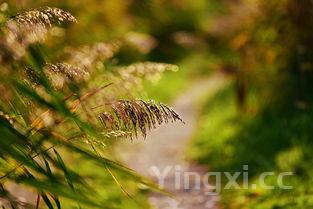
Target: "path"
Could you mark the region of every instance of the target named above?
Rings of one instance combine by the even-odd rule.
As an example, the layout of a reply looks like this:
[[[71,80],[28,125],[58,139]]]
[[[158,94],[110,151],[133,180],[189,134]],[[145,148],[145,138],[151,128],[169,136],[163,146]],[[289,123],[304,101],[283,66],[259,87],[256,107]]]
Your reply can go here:
[[[197,127],[198,102],[204,95],[209,96],[213,96],[224,84],[226,80],[222,74],[218,73],[212,75],[209,79],[202,80],[193,85],[179,97],[175,101],[172,106],[181,116],[187,124],[176,123],[163,125],[149,133],[146,140],[136,140],[132,143],[125,142],[118,146],[118,153],[123,153],[120,157],[128,166],[143,175],[153,179],[157,182],[157,171],[167,173],[164,183],[164,187],[174,195],[174,199],[161,194],[153,193],[150,197],[150,203],[157,209],[213,209],[217,208],[218,195],[206,195],[209,190],[202,185],[198,188],[194,188],[196,177],[190,179],[190,187],[184,186],[184,182],[187,178],[181,177],[188,172],[194,172],[202,178],[207,170],[203,167],[189,164],[184,157],[184,154],[189,140]]]

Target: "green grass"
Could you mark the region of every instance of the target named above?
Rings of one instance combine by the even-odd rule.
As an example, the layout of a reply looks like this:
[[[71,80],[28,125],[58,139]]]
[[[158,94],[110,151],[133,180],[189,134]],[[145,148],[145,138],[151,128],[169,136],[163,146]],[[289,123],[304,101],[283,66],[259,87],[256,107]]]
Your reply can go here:
[[[208,76],[212,70],[213,66],[216,61],[215,58],[208,54],[204,53],[205,54],[199,53],[200,54],[195,53],[187,57],[178,63],[177,64],[179,67],[179,71],[175,72],[166,72],[157,83],[145,82],[144,87],[146,93],[146,97],[154,99],[158,101],[169,103],[191,85],[200,77],[204,76]]]
[[[80,175],[86,177],[86,182],[91,189],[92,195],[93,200],[97,203],[104,206],[102,208],[115,209],[119,209],[124,208],[135,209],[142,208],[146,209],[150,208],[147,198],[148,191],[147,187],[136,181],[127,175],[117,171],[112,170],[108,171],[104,166],[100,166],[93,163],[68,156],[71,162],[71,167],[78,171]],[[78,207],[77,203],[62,198],[62,204],[64,208],[71,209],[77,209]],[[111,171],[118,183],[116,182],[110,174]],[[87,207],[93,209],[93,207],[89,206]],[[120,188],[123,187],[124,191]],[[86,208],[83,205],[82,208]]]
[[[157,83],[146,82],[144,83],[144,87],[147,99],[148,98],[153,98],[154,100],[168,103],[172,101],[176,95],[178,93],[184,89],[191,83],[187,81],[187,73],[181,70],[177,72],[166,72],[162,77]]]
[[[239,190],[234,189],[222,191],[222,203],[225,208],[277,209],[282,208],[292,209],[296,208],[303,209],[313,207],[313,197],[312,193],[313,179],[313,158],[311,157],[313,152],[312,130],[313,126],[313,108],[301,109],[297,109],[293,107],[278,108],[268,107],[254,114],[249,113],[243,114],[237,112],[234,85],[231,84],[219,92],[214,98],[209,100],[203,107],[199,124],[198,130],[193,139],[192,144],[188,152],[190,158],[208,166],[211,171],[242,171],[242,165],[249,165],[249,185],[256,184],[256,188],[243,189]],[[278,172],[293,172],[294,175],[285,179],[284,183],[293,186],[293,190],[284,190],[277,188],[273,190],[267,190],[259,186],[258,176],[263,172],[274,171],[276,176],[266,178],[266,182],[273,182],[275,186]]]

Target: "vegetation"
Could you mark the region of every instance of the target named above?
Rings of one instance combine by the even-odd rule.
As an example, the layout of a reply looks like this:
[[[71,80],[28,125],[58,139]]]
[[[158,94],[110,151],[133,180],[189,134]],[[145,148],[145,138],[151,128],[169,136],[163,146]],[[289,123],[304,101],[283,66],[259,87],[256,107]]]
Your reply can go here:
[[[78,205],[82,204],[100,208],[115,208],[117,203],[106,201],[98,201],[96,189],[91,186],[93,180],[89,177],[90,173],[78,172],[69,167],[63,159],[63,152],[70,154],[73,162],[75,158],[101,166],[107,172],[126,195],[130,196],[112,173],[116,171],[128,178],[152,188],[158,189],[152,183],[139,176],[133,171],[109,159],[98,149],[105,145],[107,140],[114,137],[138,138],[138,131],[145,137],[147,131],[163,123],[178,121],[182,121],[179,115],[168,106],[151,100],[147,101],[136,99],[126,92],[139,86],[142,79],[153,79],[165,70],[177,69],[173,65],[149,62],[137,63],[126,66],[105,66],[122,45],[123,41],[116,41],[105,43],[100,43],[69,49],[66,55],[60,54],[56,61],[50,56],[46,56],[44,41],[55,25],[63,26],[65,24],[76,21],[75,17],[61,9],[49,7],[40,8],[24,12],[7,19],[2,25],[1,54],[1,88],[3,92],[1,99],[1,134],[3,138],[1,142],[1,197],[4,203],[13,208],[22,207],[38,207],[42,199],[48,208],[61,208],[60,197],[76,201]],[[10,190],[11,182],[28,186],[33,192],[38,194],[36,202],[27,202],[19,200]]]
[[[224,72],[230,81],[215,95],[199,103],[198,125],[186,153],[189,159],[203,164],[213,171],[241,171],[243,165],[249,165],[250,183],[257,187],[240,190],[222,190],[221,203],[225,208],[311,208],[313,204],[311,195],[312,175],[312,121],[313,41],[313,4],[311,0],[196,0],[149,0],[63,1],[36,1],[32,0],[14,1],[9,0],[0,4],[0,202],[7,208],[150,208],[147,195],[152,188],[161,192],[153,183],[116,161],[112,149],[118,139],[133,139],[146,136],[149,130],[163,123],[182,121],[181,117],[171,108],[161,102],[168,103],[200,79],[207,78],[213,72]],[[295,174],[284,182],[293,186],[293,190],[263,190],[257,181],[258,176],[265,171],[274,171],[275,175],[266,179],[272,183],[280,172],[287,171]],[[26,188],[30,202],[19,198],[18,193]]]
[[[295,108],[279,109],[272,107],[256,113],[252,114],[239,115],[237,110],[235,85],[232,83],[219,92],[213,98],[209,99],[203,109],[199,127],[197,132],[194,137],[194,143],[190,148],[189,153],[189,157],[197,160],[202,163],[208,163],[212,171],[227,171],[232,172],[243,171],[243,165],[249,165],[249,190],[237,189],[223,190],[223,205],[227,208],[308,208],[312,207],[311,196],[311,180],[312,170],[311,163],[312,143],[311,141],[312,109],[310,108],[304,110]],[[293,186],[293,190],[284,190],[277,188],[273,190],[267,190],[260,186],[258,179],[260,174],[264,172],[271,172],[275,172],[275,176],[267,177],[266,182],[277,186],[276,178],[280,172],[293,172],[294,176],[285,178],[284,184]],[[252,188],[252,184],[257,184],[256,188]],[[248,98],[253,98],[253,93]]]
[[[311,208],[312,204],[311,189],[310,190],[312,171],[311,162],[312,145],[311,141],[312,107],[312,98],[309,84],[312,78],[312,32],[308,31],[312,24],[312,2],[308,1],[243,1],[237,6],[232,5],[230,14],[223,17],[221,21],[232,23],[223,39],[228,42],[230,50],[237,55],[235,61],[228,67],[234,74],[235,81],[216,95],[213,99],[209,99],[203,108],[198,130],[194,138],[194,143],[189,151],[189,157],[209,165],[213,171],[242,171],[242,165],[249,165],[250,186],[256,183],[256,188],[223,190],[222,195],[224,208]],[[260,174],[268,171],[274,171],[276,176],[268,177],[267,181],[273,183],[280,172],[293,172],[294,176],[287,178],[286,184],[293,186],[293,190],[284,190],[277,187],[273,190],[266,190],[259,185],[258,178]],[[244,23],[236,23],[241,18]],[[220,35],[220,31],[215,31]]]

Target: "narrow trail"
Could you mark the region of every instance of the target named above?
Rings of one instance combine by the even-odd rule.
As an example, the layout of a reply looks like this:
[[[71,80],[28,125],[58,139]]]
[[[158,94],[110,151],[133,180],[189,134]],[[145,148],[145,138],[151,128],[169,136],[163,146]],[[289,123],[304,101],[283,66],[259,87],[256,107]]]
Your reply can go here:
[[[123,142],[121,145],[117,146],[119,156],[122,161],[131,168],[137,171],[141,174],[155,180],[158,184],[157,174],[164,174],[164,188],[173,194],[174,198],[167,197],[162,194],[155,193],[151,194],[149,200],[152,206],[157,209],[216,209],[219,195],[208,195],[208,185],[197,185],[197,177],[190,175],[190,179],[189,186],[184,184],[187,178],[183,176],[188,172],[195,172],[202,179],[206,172],[206,168],[196,165],[192,165],[186,160],[184,155],[189,141],[197,127],[197,121],[199,110],[198,102],[205,94],[206,98],[214,95],[225,83],[227,79],[220,73],[215,73],[207,79],[201,80],[193,85],[179,96],[174,102],[172,106],[182,117],[186,124],[176,123],[166,124],[154,130],[148,135],[147,140],[136,140],[132,143]]]

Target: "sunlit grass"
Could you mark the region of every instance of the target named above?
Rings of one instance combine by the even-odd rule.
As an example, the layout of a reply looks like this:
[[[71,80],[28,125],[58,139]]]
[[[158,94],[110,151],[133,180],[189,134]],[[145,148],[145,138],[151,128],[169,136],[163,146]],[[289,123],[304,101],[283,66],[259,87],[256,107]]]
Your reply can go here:
[[[207,101],[203,108],[199,122],[199,126],[195,134],[192,145],[189,149],[188,154],[190,158],[208,166],[211,171],[218,171],[227,172],[242,171],[242,165],[249,165],[249,179],[250,185],[256,184],[256,188],[249,187],[249,189],[239,190],[232,189],[222,191],[222,199],[221,204],[228,208],[249,208],[266,209],[271,208],[275,209],[282,208],[309,208],[313,207],[312,188],[313,183],[312,180],[313,175],[311,154],[313,150],[312,141],[312,123],[313,125],[312,109],[297,109],[293,107],[288,107],[279,110],[274,107],[269,107],[257,113],[241,113],[237,110],[234,85],[230,85],[218,93],[214,98]],[[270,182],[277,186],[277,177],[280,172],[293,172],[294,176],[285,178],[284,184],[293,186],[293,190],[284,190],[277,188],[273,190],[267,190],[259,186],[258,178],[261,173],[269,171],[275,172],[274,176],[266,178],[266,182]]]
[[[204,53],[202,54],[195,54],[188,56],[184,59],[177,63],[178,67],[179,67],[179,71],[175,72],[165,72],[159,81],[155,83],[147,82],[144,83],[144,87],[147,98],[154,98],[159,101],[168,103],[172,101],[185,91],[189,86],[192,86],[199,78],[208,77],[213,70],[216,59],[209,54]]]
[[[115,170],[110,170],[110,172],[104,168],[93,163],[82,161],[73,161],[74,168],[79,171],[80,174],[86,177],[89,187],[90,185],[95,194],[92,194],[94,201],[102,203],[104,208],[130,208],[128,209],[146,208],[146,209],[150,208],[147,198],[148,190],[139,183],[131,180],[127,180],[127,176],[114,171]],[[63,208],[73,209],[77,209],[77,204],[72,201],[63,200]],[[89,205],[88,208],[93,209]]]

